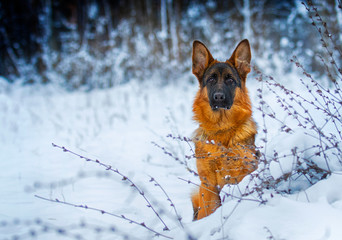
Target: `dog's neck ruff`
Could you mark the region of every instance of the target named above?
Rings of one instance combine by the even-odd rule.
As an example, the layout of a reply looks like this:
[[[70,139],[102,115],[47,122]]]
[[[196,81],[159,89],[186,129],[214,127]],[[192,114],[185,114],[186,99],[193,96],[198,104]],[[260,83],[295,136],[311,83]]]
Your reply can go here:
[[[246,90],[238,93],[230,110],[219,109],[218,111],[213,112],[206,97],[206,91],[199,90],[194,102],[193,108],[194,116],[194,120],[198,122],[199,126],[194,135],[194,141],[209,141],[214,140],[221,143],[227,147],[239,143],[246,142],[246,139],[254,138],[256,131],[256,125],[252,117],[252,113],[250,101]]]

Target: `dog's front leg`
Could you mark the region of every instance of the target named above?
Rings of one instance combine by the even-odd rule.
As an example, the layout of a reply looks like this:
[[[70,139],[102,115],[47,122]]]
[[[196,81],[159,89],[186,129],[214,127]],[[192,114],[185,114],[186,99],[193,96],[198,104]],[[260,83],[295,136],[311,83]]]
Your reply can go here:
[[[197,198],[198,207],[197,220],[201,219],[213,213],[221,204],[221,200],[219,194],[219,192],[216,186],[210,185],[208,187],[208,184],[202,182],[199,191]]]

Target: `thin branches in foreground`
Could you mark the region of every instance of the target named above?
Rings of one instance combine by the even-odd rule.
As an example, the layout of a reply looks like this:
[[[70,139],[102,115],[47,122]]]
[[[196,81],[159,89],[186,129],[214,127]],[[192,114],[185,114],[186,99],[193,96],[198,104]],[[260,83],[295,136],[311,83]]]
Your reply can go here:
[[[183,229],[184,229],[184,227],[181,221],[182,219],[183,218],[179,215],[177,210],[173,202],[167,193],[164,189],[157,181],[157,180],[150,176],[151,177],[150,182],[154,182],[154,185],[157,187],[159,187],[167,198],[167,202],[168,201],[170,202],[170,206],[173,208],[176,215],[178,221]]]
[[[150,227],[148,226],[143,222],[140,223],[127,217],[123,215],[114,214],[104,210],[88,206],[89,205],[75,204],[71,203],[57,199],[50,199],[37,195],[34,196],[36,197],[43,200],[51,202],[56,203],[62,204],[78,208],[83,208],[83,209],[95,211],[100,213],[104,215],[109,215],[126,221],[130,223],[130,224],[134,224],[142,227],[155,234],[155,236],[159,236],[164,237],[168,239],[173,239],[173,238],[156,231]]]
[[[131,179],[121,172],[116,168],[114,168],[110,165],[104,163],[97,159],[92,159],[84,156],[68,149],[63,146],[60,146],[56,144],[52,143],[52,146],[60,149],[66,152],[85,160],[85,161],[95,163],[105,168],[106,171],[114,172],[116,174],[122,177],[122,181],[128,182],[130,186],[137,191],[139,195],[141,195],[147,204],[147,207],[151,209],[155,215],[163,225],[163,231],[169,231],[169,227],[167,226],[165,222],[152,204],[152,201],[148,198],[143,190]],[[90,207],[86,205],[79,205],[71,203],[57,199],[49,199],[41,196],[35,195],[37,198],[48,201],[85,209],[96,211],[102,214],[106,214],[112,216],[128,221],[130,223],[138,225],[152,232],[157,236],[161,236],[167,238],[172,239],[172,238],[161,233],[147,226],[144,222],[140,223],[128,218],[123,215],[113,214],[101,209]],[[163,191],[174,210],[176,214],[177,218],[179,222],[182,227],[181,218],[178,213],[173,203],[170,198],[165,191],[155,179],[151,177],[151,181],[155,182],[155,185],[160,187]]]

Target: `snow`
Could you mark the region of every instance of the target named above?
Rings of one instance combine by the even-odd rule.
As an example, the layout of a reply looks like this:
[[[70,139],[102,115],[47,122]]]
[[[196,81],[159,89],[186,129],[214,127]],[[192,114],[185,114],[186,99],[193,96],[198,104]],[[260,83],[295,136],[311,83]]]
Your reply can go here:
[[[192,101],[198,88],[197,83],[187,83],[190,76],[187,72],[183,78],[162,87],[154,85],[153,80],[133,81],[108,89],[85,92],[79,91],[69,92],[52,84],[45,86],[22,86],[7,83],[0,77],[0,122],[1,126],[0,141],[1,194],[0,207],[0,239],[9,239],[16,235],[22,239],[29,238],[34,230],[38,239],[125,239],[152,239],[154,234],[141,226],[130,224],[126,220],[97,212],[42,200],[36,196],[85,205],[130,218],[174,239],[229,239],[342,239],[342,205],[342,175],[338,162],[332,163],[333,175],[312,185],[300,181],[286,184],[297,184],[292,194],[278,193],[272,190],[265,190],[263,196],[266,202],[261,204],[255,193],[250,195],[248,200],[226,197],[222,206],[213,214],[202,220],[193,222],[190,196],[200,180],[179,163],[184,160],[190,169],[196,170],[195,159],[184,157],[193,155],[192,149],[187,142],[171,138],[166,135],[190,137],[196,126],[192,119]],[[281,132],[282,124],[265,120],[268,127],[266,156],[272,156],[275,149],[279,155],[290,153],[293,148],[304,149],[315,143],[314,139],[307,136],[302,129],[293,128],[291,134]],[[163,231],[164,226],[142,196],[115,172],[106,171],[104,167],[53,147],[52,143],[62,146],[76,153],[111,166],[130,179],[141,189],[171,231]],[[257,89],[264,85],[250,76],[247,84],[254,107],[254,116],[259,126],[257,145],[262,145],[263,118],[257,109]],[[293,157],[289,156],[270,164],[270,174],[276,179],[293,170]],[[265,89],[263,97],[273,111],[289,125],[297,123],[277,105],[275,96]],[[246,177],[238,186],[224,186],[223,192],[237,194],[250,183],[250,177]],[[163,191],[151,181],[151,177],[158,181],[172,201],[182,219],[183,229],[176,219],[175,213]],[[296,82],[300,77],[296,73],[287,76],[288,86],[296,89],[305,97],[305,88],[299,88]],[[319,126],[325,124],[324,119],[312,113]],[[55,226],[57,231],[42,231],[40,227],[45,224],[51,229]],[[164,147],[172,156],[166,154],[152,142]],[[334,130],[329,124],[324,129],[329,132]],[[70,235],[60,233],[60,228]],[[317,157],[315,161],[320,162],[322,158]]]

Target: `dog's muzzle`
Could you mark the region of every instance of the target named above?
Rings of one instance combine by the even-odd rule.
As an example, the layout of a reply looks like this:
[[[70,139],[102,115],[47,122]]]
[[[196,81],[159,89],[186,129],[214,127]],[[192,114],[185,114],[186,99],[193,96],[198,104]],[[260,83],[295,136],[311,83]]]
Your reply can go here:
[[[219,91],[214,93],[213,94],[210,103],[212,110],[217,110],[221,108],[227,110],[229,110],[230,109],[232,105],[227,97],[224,92]]]

